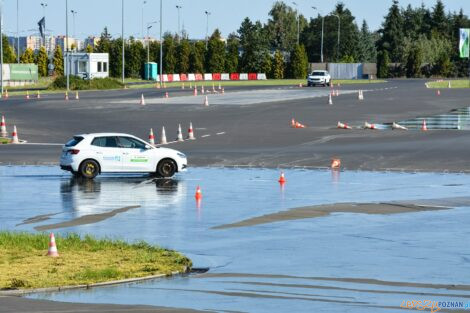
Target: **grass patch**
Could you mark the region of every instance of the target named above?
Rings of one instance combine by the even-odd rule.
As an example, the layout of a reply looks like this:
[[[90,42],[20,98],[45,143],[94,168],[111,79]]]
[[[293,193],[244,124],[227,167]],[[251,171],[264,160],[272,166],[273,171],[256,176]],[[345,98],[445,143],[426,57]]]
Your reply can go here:
[[[143,277],[160,274],[169,274],[175,271],[184,271],[184,269],[192,266],[191,261],[180,253],[150,245],[144,242],[130,243],[121,240],[97,239],[91,236],[80,237],[76,234],[69,234],[65,237],[57,236],[56,243],[61,257],[55,258],[47,257],[49,236],[45,234],[34,234],[2,231],[0,235],[0,290],[17,289],[25,289],[89,284],[123,279]]]
[[[302,83],[305,87],[307,83],[306,79],[268,79],[270,80],[236,81],[207,81],[189,82],[185,82],[185,86],[197,84],[197,86],[202,86],[202,85],[210,87],[214,85],[217,87],[220,85],[225,87],[228,86],[287,86],[292,85],[297,86]],[[343,84],[355,84],[378,83],[382,83],[386,81],[382,80],[372,80],[360,79],[358,80],[333,80],[334,85],[338,83]],[[129,85],[129,88],[139,89],[142,88],[148,88],[155,87],[156,82],[151,82],[153,83],[134,85]],[[169,83],[165,83],[167,87],[181,87],[183,83],[181,82],[173,82]]]
[[[10,143],[11,140],[7,138],[1,137],[0,138],[0,144],[6,144]]]
[[[30,89],[37,88],[46,88],[53,82],[53,78],[51,77],[40,77],[37,83],[29,84],[27,84],[23,86],[6,87],[4,87],[10,91],[13,91],[19,89],[25,89],[32,88]]]
[[[461,80],[450,80],[451,84],[451,88],[470,88],[470,83],[469,79],[463,79]],[[440,89],[448,88],[449,79],[441,82],[429,82],[428,85],[429,88],[442,88]]]
[[[69,81],[69,85],[71,90],[100,90],[119,89],[123,87],[122,83],[116,79],[112,78],[97,78],[89,80],[85,80],[81,78],[74,76],[70,76]],[[66,77],[62,76],[57,78],[56,78],[48,88],[54,90],[60,89],[61,90],[66,90]]]

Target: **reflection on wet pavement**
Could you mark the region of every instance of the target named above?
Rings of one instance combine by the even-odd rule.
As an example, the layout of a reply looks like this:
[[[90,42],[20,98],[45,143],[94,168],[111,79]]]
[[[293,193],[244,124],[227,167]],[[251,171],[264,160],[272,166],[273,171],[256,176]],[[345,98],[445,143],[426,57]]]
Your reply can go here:
[[[287,183],[282,189],[277,182],[279,171],[264,169],[218,169],[196,168],[171,180],[155,180],[150,177],[128,176],[124,177],[104,176],[94,181],[77,181],[53,167],[0,167],[0,217],[2,229],[29,231],[45,225],[63,223],[92,215],[106,214],[120,208],[135,207],[91,224],[71,225],[58,231],[146,241],[181,251],[193,260],[195,267],[208,267],[210,272],[96,289],[34,295],[30,297],[61,301],[153,305],[220,311],[255,312],[378,312],[396,312],[404,300],[467,301],[470,297],[470,281],[467,274],[470,261],[470,249],[468,245],[470,214],[468,192],[470,185],[470,176],[460,174],[351,172],[332,175],[330,171],[286,170]],[[285,220],[239,228],[217,229],[211,228],[290,210],[314,206],[328,206],[333,209],[323,217]],[[334,209],[336,203],[381,203],[431,206],[437,208],[427,211],[398,208],[399,214],[365,214]],[[199,208],[195,202],[194,192],[197,185],[202,186],[203,198]],[[396,213],[392,205],[387,210]]]

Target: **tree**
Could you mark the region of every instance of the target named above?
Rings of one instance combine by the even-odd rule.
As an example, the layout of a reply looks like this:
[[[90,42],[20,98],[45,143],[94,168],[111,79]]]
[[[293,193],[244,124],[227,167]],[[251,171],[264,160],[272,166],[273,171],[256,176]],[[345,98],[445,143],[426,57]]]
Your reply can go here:
[[[433,71],[434,74],[440,76],[444,77],[448,77],[452,74],[453,70],[453,66],[449,57],[448,53],[444,52],[442,52],[439,56],[434,66]]]
[[[135,41],[133,37],[131,37],[128,43],[125,47],[125,71],[126,77],[131,77],[135,78],[139,77],[143,77],[143,72],[144,68],[143,65],[146,58],[146,51],[143,46],[142,42],[138,41]]]
[[[113,42],[110,41],[106,48],[108,49],[109,57],[109,76],[118,78],[122,77],[122,38],[118,38],[112,41]],[[103,45],[99,45],[97,46],[102,48],[105,46]]]
[[[290,56],[289,69],[290,78],[305,78],[307,74],[308,68],[308,60],[304,45],[298,45],[296,44],[291,52]]]
[[[14,50],[9,43],[7,38],[4,34],[3,37],[2,41],[3,45],[3,62],[6,63],[15,63],[17,58]]]
[[[359,38],[359,42],[358,61],[363,62],[368,62],[375,63],[377,56],[375,45],[374,35],[370,32],[366,21],[364,19],[363,21]]]
[[[434,36],[441,36],[447,38],[449,37],[449,24],[450,24],[446,16],[444,6],[441,0],[437,0],[436,4],[434,7],[431,17],[431,31]]]
[[[62,50],[60,46],[61,45],[56,45],[55,52],[54,50],[53,62],[55,75],[61,76],[64,75],[64,60]]]
[[[38,72],[41,77],[45,77],[48,76],[48,56],[46,50],[44,46],[41,46],[41,47],[36,57],[36,63],[38,67]]]
[[[213,73],[219,73],[223,72],[224,68],[225,58],[225,43],[221,40],[221,36],[220,32],[217,28],[210,38],[208,42],[208,48],[206,56],[206,68],[208,72]]]
[[[240,44],[242,48],[243,52],[241,59],[241,63],[240,70],[244,72],[260,72],[263,65],[263,61],[262,57],[268,49],[268,38],[265,30],[260,22],[252,23],[249,18],[245,18],[238,31],[240,39]]]
[[[421,75],[421,68],[423,61],[423,53],[421,49],[418,45],[414,45],[412,49],[410,51],[407,58],[406,67],[406,73],[407,77],[420,77]]]
[[[269,13],[270,18],[267,23],[266,27],[271,47],[285,51],[289,51],[293,45],[297,42],[297,14],[292,8],[281,1],[276,1],[273,5]]]
[[[345,55],[355,60],[359,59],[358,53],[359,49],[360,33],[355,21],[355,18],[352,14],[349,9],[346,9],[344,4],[340,2],[341,3],[336,4],[335,10],[332,14],[339,16],[341,24],[340,27],[340,45],[338,48],[337,40],[338,22],[338,18],[329,18],[328,21],[329,29],[335,29],[335,32],[328,32],[327,37],[328,43],[330,47],[334,47],[334,55],[336,56],[336,60],[341,60]],[[332,22],[334,26],[330,26]]]
[[[191,46],[190,61],[190,72],[197,73],[204,73],[204,64],[205,46],[205,42],[201,41],[197,41],[196,43]]]
[[[269,52],[267,51],[266,50],[263,54],[262,59],[262,63],[260,69],[260,71],[261,73],[265,73],[268,77],[271,77],[272,69],[272,58]]]
[[[20,58],[20,62],[24,64],[31,64],[35,62],[34,57],[34,53],[32,49],[28,48],[23,52],[23,53]]]
[[[175,38],[170,33],[166,33],[164,36],[163,43],[163,72],[166,73],[171,74],[175,72],[176,68],[176,51]]]
[[[188,73],[190,68],[190,57],[191,49],[190,45],[189,40],[185,39],[182,39],[179,44],[177,48],[177,72],[180,73]]]
[[[240,43],[239,39],[235,33],[231,33],[228,38],[227,41],[227,47],[225,59],[225,72],[230,73],[237,72],[239,63],[239,47]]]
[[[377,63],[378,61],[377,67],[378,77],[381,78],[388,78],[390,74],[389,71],[389,65],[390,61],[389,56],[387,50],[383,50],[378,52],[377,57]]]
[[[284,78],[285,68],[285,64],[284,57],[281,51],[280,50],[276,50],[274,57],[272,68],[272,78],[277,79],[282,79]]]
[[[89,53],[93,53],[93,48],[89,43],[86,48],[86,52]]]
[[[98,42],[95,50],[99,53],[109,53],[111,49],[111,38],[112,38],[108,31],[107,27],[106,26],[101,34],[100,39]]]
[[[401,14],[400,10],[398,6],[398,0],[393,0],[393,3],[389,10],[388,14],[385,19],[382,26],[383,28],[379,31],[382,36],[378,43],[378,50],[381,51],[386,50],[392,62],[401,62],[403,54],[402,48],[403,44],[404,37],[403,28],[403,18]]]

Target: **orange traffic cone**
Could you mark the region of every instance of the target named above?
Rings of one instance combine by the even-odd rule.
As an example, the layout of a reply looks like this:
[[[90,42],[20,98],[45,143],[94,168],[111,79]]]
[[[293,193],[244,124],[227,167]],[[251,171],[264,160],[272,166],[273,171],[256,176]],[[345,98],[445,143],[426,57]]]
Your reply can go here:
[[[48,251],[47,256],[54,257],[59,257],[59,254],[56,246],[55,237],[53,233],[51,233],[50,236],[49,248]]]
[[[75,96],[75,100],[79,100],[79,95],[78,91],[76,91]]]
[[[8,99],[9,97],[8,91],[6,88],[5,93],[5,98]]]
[[[26,91],[26,99],[30,99],[29,91]]]
[[[337,128],[342,129],[351,129],[353,128],[344,123],[340,122],[338,122],[337,127]]]
[[[281,172],[280,178],[279,178],[278,182],[282,184],[286,183],[286,178],[285,180],[284,172]]]
[[[205,85],[201,86],[201,94],[204,94],[205,93],[204,86]]]
[[[145,101],[144,96],[142,93],[141,96],[140,105],[145,105]]]
[[[219,82],[218,89],[218,90],[222,90],[221,84]]]
[[[406,127],[399,124],[395,122],[393,122],[392,125],[392,129],[407,130],[409,130]]]
[[[193,127],[191,121],[190,124],[188,131],[188,138],[186,138],[190,140],[194,140],[196,139],[194,135]]]
[[[198,94],[197,86],[196,88],[195,86],[193,93],[194,96],[197,96]]]
[[[12,134],[12,138],[11,143],[13,144],[17,144],[21,143],[19,141],[16,125],[14,125],[14,128]]]
[[[167,100],[169,97],[169,93],[167,92],[166,91],[164,96]]]
[[[178,126],[177,139],[178,142],[182,142],[184,141],[182,132],[180,123]]]
[[[167,144],[166,134],[165,131],[165,127],[162,127],[161,137],[160,144]]]
[[[333,105],[332,96],[330,92],[328,102],[329,105]]]
[[[222,87],[222,91],[221,92],[223,96],[224,93],[224,87]]]
[[[306,128],[306,126],[298,122],[295,123],[295,128]]]
[[[185,85],[183,81],[181,89],[184,90],[185,89]]]
[[[152,127],[150,130],[149,137],[149,143],[153,146],[155,146],[155,138]]]
[[[40,92],[38,89],[36,97],[38,99],[42,98],[41,97]]]
[[[291,123],[291,127],[294,128],[295,128],[296,124],[296,122],[294,118],[292,118]]]
[[[206,96],[205,95],[204,106],[208,107],[209,105],[208,97]]]
[[[427,120],[423,119],[422,127],[421,130],[423,131],[427,131],[428,129],[427,128],[426,121]]]
[[[437,90],[436,95],[438,96],[442,95],[441,94],[440,90]]]
[[[69,99],[69,97],[68,92],[65,92],[65,97],[64,98],[67,102]]]
[[[303,84],[301,82],[299,85],[299,88],[302,88],[303,86]]]
[[[6,137],[8,133],[7,132],[5,120],[5,118],[2,114],[2,116],[0,124],[0,136],[2,137]]]
[[[367,122],[365,122],[364,127],[364,129],[370,129],[375,130],[376,128],[375,124],[371,124]]]
[[[202,194],[200,186],[197,186],[195,196],[196,200],[201,200],[202,198]]]
[[[331,165],[331,169],[339,169],[341,166],[341,160],[339,159],[334,158],[333,160],[332,158]]]

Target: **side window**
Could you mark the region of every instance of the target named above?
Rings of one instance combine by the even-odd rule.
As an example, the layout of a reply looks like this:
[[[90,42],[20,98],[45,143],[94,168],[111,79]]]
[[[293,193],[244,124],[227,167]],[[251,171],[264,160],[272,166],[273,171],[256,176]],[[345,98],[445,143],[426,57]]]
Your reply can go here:
[[[97,72],[102,72],[102,62],[97,62]]]
[[[105,147],[114,148],[120,147],[119,146],[117,141],[117,137],[103,137],[105,140]]]
[[[119,142],[121,147],[125,148],[140,149],[145,149],[145,145],[144,143],[133,138],[127,137],[119,137]]]
[[[91,144],[91,145],[101,147],[105,147],[106,142],[106,138],[104,137],[97,137],[95,138],[94,138]]]
[[[109,64],[107,62],[103,62],[103,71],[104,73],[108,72],[107,66],[108,67],[107,65]]]

